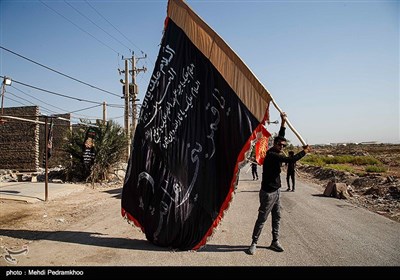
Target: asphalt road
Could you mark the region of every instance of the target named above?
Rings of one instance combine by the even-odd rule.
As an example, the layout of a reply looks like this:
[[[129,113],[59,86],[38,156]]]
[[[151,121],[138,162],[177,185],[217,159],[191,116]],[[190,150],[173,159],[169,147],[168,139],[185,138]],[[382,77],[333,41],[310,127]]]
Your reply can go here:
[[[29,254],[18,256],[18,263],[14,268],[22,266],[192,266],[248,266],[257,267],[280,266],[400,266],[400,224],[384,217],[352,205],[345,201],[321,196],[322,190],[321,186],[301,182],[298,177],[296,192],[286,192],[285,183],[282,189],[282,200],[281,243],[286,250],[279,253],[268,249],[271,239],[271,221],[269,217],[260,238],[256,253],[252,256],[246,254],[245,250],[251,242],[251,234],[257,215],[260,181],[253,181],[247,166],[241,172],[239,184],[233,200],[222,221],[205,247],[197,251],[173,251],[155,246],[147,241],[143,233],[123,220],[120,213],[120,195],[110,192],[110,199],[106,199],[96,212],[63,231],[49,232],[44,239],[34,241],[29,244]]]

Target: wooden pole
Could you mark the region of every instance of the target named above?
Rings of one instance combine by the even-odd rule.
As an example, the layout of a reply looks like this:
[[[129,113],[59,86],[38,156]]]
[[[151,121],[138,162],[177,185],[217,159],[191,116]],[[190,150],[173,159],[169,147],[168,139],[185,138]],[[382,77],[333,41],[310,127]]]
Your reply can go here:
[[[48,118],[46,115],[45,120],[45,201],[49,200],[48,199]]]
[[[129,159],[130,153],[130,145],[131,141],[130,136],[129,117],[129,72],[128,59],[126,59],[125,62],[125,93],[124,91],[125,97],[125,113],[124,115],[125,131],[127,139],[127,150],[126,148],[127,154],[127,160]]]
[[[288,126],[297,137],[303,146],[305,146],[307,145],[303,138],[301,136],[293,126],[292,126],[287,117],[286,118],[286,123]],[[276,103],[272,97],[271,95],[271,101],[275,107],[279,112],[281,115],[283,111],[281,109]]]
[[[137,86],[136,83],[136,59],[134,55],[132,55],[132,84],[133,88],[132,101],[132,126],[131,137],[133,138],[136,128],[137,125],[136,120],[136,113],[137,115],[136,108],[136,102],[137,94],[136,90]]]
[[[4,115],[4,100],[5,88],[5,84],[3,80],[2,87],[1,102],[1,115]]]
[[[106,123],[106,119],[107,113],[106,109],[107,111],[106,103],[104,100],[103,105],[103,125],[107,124]]]

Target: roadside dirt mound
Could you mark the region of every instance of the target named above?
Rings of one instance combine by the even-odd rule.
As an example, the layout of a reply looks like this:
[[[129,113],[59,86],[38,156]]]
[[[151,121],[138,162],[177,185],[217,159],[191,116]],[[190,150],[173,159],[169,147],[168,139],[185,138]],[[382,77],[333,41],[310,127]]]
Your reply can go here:
[[[368,209],[398,222],[400,222],[400,178],[393,176],[383,176],[374,174],[370,175],[358,176],[351,173],[302,164],[298,164],[298,170],[302,178],[306,178],[317,184],[326,187],[329,181],[334,181],[338,183],[346,183],[348,187],[348,191],[350,195],[349,202]]]

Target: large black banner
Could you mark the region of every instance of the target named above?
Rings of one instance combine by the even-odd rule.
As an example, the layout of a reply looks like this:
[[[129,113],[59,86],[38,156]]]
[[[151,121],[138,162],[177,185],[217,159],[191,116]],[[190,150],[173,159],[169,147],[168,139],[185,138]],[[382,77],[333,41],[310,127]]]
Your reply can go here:
[[[149,241],[157,245],[182,250],[197,249],[204,245],[221,219],[231,200],[236,183],[239,163],[248,148],[249,139],[259,122],[250,112],[211,63],[193,44],[184,32],[170,18],[166,27],[155,68],[141,108],[140,116],[133,142],[122,195],[122,215],[141,228]]]

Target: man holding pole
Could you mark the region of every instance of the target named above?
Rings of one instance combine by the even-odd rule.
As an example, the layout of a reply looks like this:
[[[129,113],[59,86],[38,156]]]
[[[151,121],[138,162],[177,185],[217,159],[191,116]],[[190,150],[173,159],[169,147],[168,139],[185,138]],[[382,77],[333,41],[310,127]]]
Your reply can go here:
[[[303,146],[303,151],[300,152],[292,157],[288,157],[282,154],[281,152],[286,145],[285,132],[286,115],[283,111],[281,114],[281,126],[278,135],[274,139],[274,145],[268,150],[264,160],[261,187],[259,194],[260,204],[258,211],[258,217],[255,224],[252,236],[252,242],[250,246],[247,250],[248,254],[253,255],[255,252],[257,243],[264,225],[270,212],[272,216],[272,232],[273,240],[269,248],[280,253],[284,250],[279,242],[279,228],[281,215],[280,214],[280,195],[281,181],[280,176],[282,163],[294,162],[302,158],[310,151],[310,147],[307,145]]]

